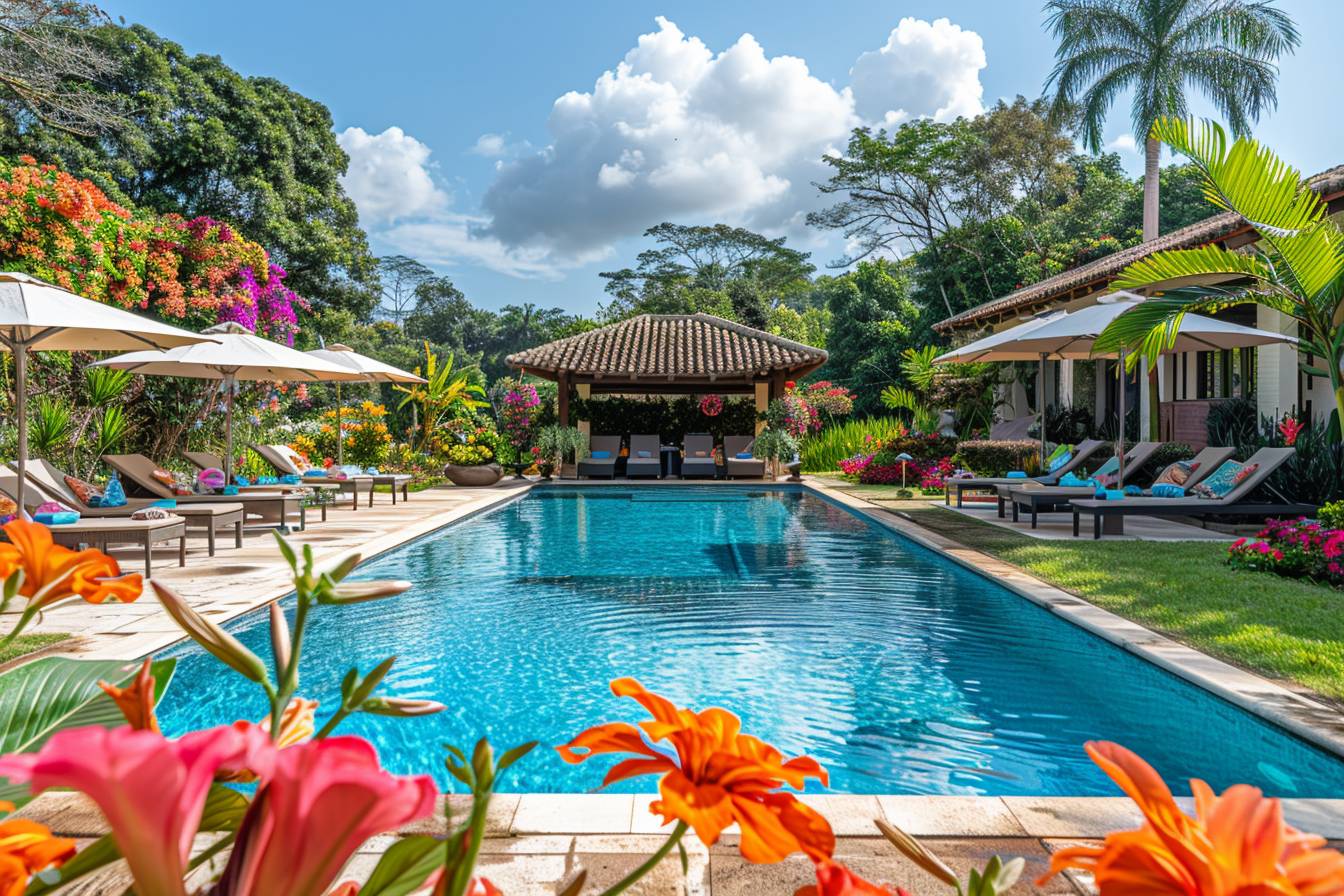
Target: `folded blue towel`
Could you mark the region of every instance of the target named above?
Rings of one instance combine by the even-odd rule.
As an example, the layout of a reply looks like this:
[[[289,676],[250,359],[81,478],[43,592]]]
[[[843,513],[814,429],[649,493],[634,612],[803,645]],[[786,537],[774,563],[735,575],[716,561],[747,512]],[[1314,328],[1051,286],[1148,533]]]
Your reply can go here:
[[[306,478],[326,478],[327,472],[322,469],[311,469],[304,472],[303,475]]]
[[[273,485],[278,484],[279,480],[276,476],[261,476],[256,479],[258,485]]]
[[[593,459],[609,459],[611,455],[610,451],[603,450],[601,451],[594,451],[590,454]]]
[[[1178,498],[1185,497],[1185,489],[1181,486],[1169,483],[1164,483],[1153,486],[1151,492],[1154,497],[1171,498]]]
[[[38,523],[49,526],[72,524],[77,522],[80,518],[80,514],[74,510],[65,511],[50,513],[38,513],[33,515],[33,520]]]
[[[239,488],[235,485],[228,485],[223,488],[222,494],[228,496],[235,496],[239,494]]]
[[[280,481],[285,484],[292,485],[297,485],[301,483],[301,477],[296,474],[287,474],[281,477],[280,476]]]
[[[1124,487],[1124,494],[1130,496],[1142,496],[1142,491],[1138,486],[1132,485],[1128,485]]]
[[[1005,478],[1014,479],[1023,479],[1027,478],[1026,472],[1022,471],[1008,471]]]
[[[1086,485],[1087,481],[1080,478],[1070,471],[1059,478],[1059,485],[1066,487],[1081,487]]]
[[[379,468],[372,466],[365,468],[364,473],[368,475],[379,475]]]
[[[161,499],[153,502],[148,506],[161,507],[167,509],[174,509],[177,507],[177,503],[175,499]]]
[[[1118,489],[1106,489],[1106,500],[1113,501],[1123,500],[1126,494],[1124,490]]]
[[[647,450],[640,450],[636,452],[638,458],[642,459],[646,459],[651,457],[651,452]]]
[[[748,451],[746,452],[739,452],[735,455],[735,459],[746,460],[753,459],[753,454]]]
[[[250,479],[241,475],[235,474],[233,478],[235,483],[239,486],[244,487],[250,486],[252,484]]]

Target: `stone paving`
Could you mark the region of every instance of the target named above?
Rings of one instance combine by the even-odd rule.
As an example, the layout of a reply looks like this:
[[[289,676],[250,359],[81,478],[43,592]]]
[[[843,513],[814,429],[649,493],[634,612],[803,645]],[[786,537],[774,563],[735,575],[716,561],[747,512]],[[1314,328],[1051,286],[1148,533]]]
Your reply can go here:
[[[869,879],[903,886],[918,894],[940,892],[943,887],[903,859],[876,831],[872,820],[881,818],[925,839],[957,871],[983,865],[994,854],[1028,859],[1027,873],[1015,892],[1088,893],[1088,881],[1080,876],[1059,877],[1042,890],[1030,883],[1044,870],[1051,850],[1137,825],[1133,804],[1123,798],[1027,798],[811,795],[804,797],[826,815],[838,833],[837,857]],[[634,868],[661,843],[657,818],[647,811],[651,796],[602,794],[513,794],[495,798],[479,868],[510,896],[553,893],[582,867],[590,875],[586,892],[597,892]],[[1034,579],[1015,568],[937,536],[873,504],[813,482],[813,488],[841,504],[994,577],[1004,585],[1093,631],[1243,705],[1265,707],[1324,745],[1344,744],[1344,726],[1336,712],[1155,634]],[[532,485],[507,481],[488,489],[443,488],[422,492],[394,508],[384,493],[371,508],[329,510],[329,519],[292,536],[297,543],[312,545],[321,561],[332,562],[356,549],[368,557],[515,498]],[[286,571],[269,534],[251,534],[240,551],[222,546],[214,559],[205,556],[204,539],[193,539],[186,569],[156,557],[156,577],[181,591],[199,610],[222,622],[288,594]],[[730,832],[712,848],[688,841],[689,873],[684,877],[675,852],[631,892],[649,894],[787,895],[812,880],[810,865],[799,856],[773,866],[750,866],[736,852],[736,835]],[[72,601],[49,611],[36,630],[70,632],[76,639],[57,648],[71,657],[136,659],[176,641],[181,636],[150,594],[134,604],[95,607]],[[44,794],[21,812],[50,824],[57,833],[87,841],[107,830],[98,810],[77,794]],[[1289,822],[1327,837],[1344,839],[1344,800],[1285,800]],[[65,892],[87,894],[122,892],[128,882],[123,868],[113,867]],[[347,876],[358,880],[368,874],[395,834],[369,840],[347,868]],[[441,811],[437,817],[402,833],[438,832],[446,825]],[[455,819],[463,814],[459,797],[449,796]]]

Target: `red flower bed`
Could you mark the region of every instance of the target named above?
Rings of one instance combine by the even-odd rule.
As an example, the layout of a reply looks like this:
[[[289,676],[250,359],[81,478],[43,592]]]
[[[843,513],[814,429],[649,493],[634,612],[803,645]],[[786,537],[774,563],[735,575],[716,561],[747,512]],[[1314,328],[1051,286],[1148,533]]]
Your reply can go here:
[[[1305,518],[1294,520],[1269,520],[1253,539],[1240,538],[1229,547],[1228,564],[1240,569],[1272,572],[1287,577],[1311,579],[1337,587],[1344,587],[1344,529],[1333,529]]]

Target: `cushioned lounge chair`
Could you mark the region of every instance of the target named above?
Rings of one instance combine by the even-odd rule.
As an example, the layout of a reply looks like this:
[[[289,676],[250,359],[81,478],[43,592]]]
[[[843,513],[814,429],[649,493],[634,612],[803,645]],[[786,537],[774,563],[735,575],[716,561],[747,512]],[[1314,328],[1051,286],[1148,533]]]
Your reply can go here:
[[[1245,463],[1258,465],[1256,470],[1221,498],[1211,499],[1188,496],[1180,498],[1132,497],[1119,500],[1074,499],[1071,503],[1073,514],[1073,535],[1079,535],[1081,515],[1093,516],[1093,538],[1100,539],[1105,528],[1107,534],[1122,534],[1124,516],[1185,516],[1203,519],[1220,516],[1247,516],[1261,518],[1308,515],[1314,514],[1317,508],[1313,505],[1291,503],[1285,500],[1278,503],[1266,503],[1252,499],[1256,490],[1267,482],[1272,473],[1294,456],[1295,449],[1290,447],[1260,448]]]
[[[766,461],[757,458],[746,459],[737,457],[738,454],[751,453],[756,438],[752,436],[724,436],[724,447],[725,469],[728,478],[763,478],[766,474]]]
[[[119,473],[128,497],[171,498],[180,506],[200,504],[241,503],[250,520],[285,528],[292,517],[297,516],[300,530],[306,527],[305,493],[302,488],[268,491],[250,491],[236,495],[178,495],[152,474],[158,467],[148,458],[140,454],[102,456],[102,460]]]
[[[1007,492],[1006,501],[1013,506],[1012,519],[1015,523],[1019,521],[1020,511],[1024,509],[1031,514],[1031,528],[1037,528],[1037,515],[1042,512],[1068,510],[1071,501],[1095,497],[1095,489],[1090,487],[1024,485],[999,488],[1001,493]],[[1188,490],[1211,473],[1234,454],[1234,449],[1223,447],[1207,447],[1197,454],[1190,462],[1194,468],[1184,486]],[[1137,473],[1141,469],[1160,443],[1140,443],[1134,447],[1136,453],[1141,446],[1149,445],[1154,447],[1133,460],[1131,467],[1131,454],[1127,454],[1125,468],[1126,480],[1116,483],[1121,487],[1132,483],[1132,473]]]
[[[25,491],[27,508],[31,513],[44,501],[55,501],[77,511],[85,518],[127,518],[137,510],[152,504],[159,499],[145,498],[128,498],[125,505],[114,507],[94,507],[86,504],[66,482],[64,473],[43,458],[29,459],[26,467],[28,487]],[[241,548],[246,517],[244,505],[236,502],[223,502],[215,504],[182,505],[169,510],[185,521],[187,529],[205,529],[209,555],[215,556],[217,534],[233,529],[235,548]]]
[[[626,464],[626,478],[647,477],[659,478],[661,474],[661,438],[657,435],[638,434],[630,436],[630,449]]]
[[[145,576],[152,576],[152,545],[161,543],[177,541],[179,566],[186,566],[186,523],[182,517],[174,515],[165,519],[149,520],[133,520],[129,518],[82,518],[75,523],[49,526],[54,541],[63,546],[76,549],[86,546],[93,546],[105,552],[112,545],[134,545],[142,547]],[[0,474],[0,493],[12,500],[17,491],[18,474],[8,473]]]
[[[358,510],[360,496],[367,493],[370,506],[372,504],[373,480],[371,476],[355,475],[342,479],[325,476],[304,476],[306,470],[311,469],[303,458],[286,445],[276,444],[251,444],[251,448],[279,475],[300,476],[303,480],[304,485],[316,488],[334,488],[351,499],[351,510]],[[274,486],[259,486],[266,489]]]
[[[954,478],[946,480],[945,504],[950,504],[955,491],[956,506],[961,507],[963,503],[963,495],[966,491],[996,493],[1000,485],[1022,484],[1026,480],[1003,477],[979,477],[975,478]],[[1107,443],[1090,438],[1078,444],[1069,460],[1057,470],[1040,476],[1034,477],[1033,481],[1053,486],[1061,476],[1079,468]]]
[[[1013,506],[1013,521],[1018,522],[1017,510],[1012,499],[1014,495],[1030,493],[1033,497],[1033,502],[1042,510],[1048,510],[1052,508],[1051,498],[1060,509],[1066,508],[1070,499],[1090,497],[1095,491],[1080,486],[1049,485],[1032,480],[1019,482],[1000,485],[996,489],[998,497],[998,514],[1002,518],[1007,507]],[[1112,454],[1096,469],[1091,471],[1089,475],[1095,477],[1103,474],[1114,477],[1115,487],[1123,487],[1130,484],[1162,443],[1158,442],[1137,442],[1125,454],[1122,477],[1120,473],[1121,465],[1118,457]]]
[[[590,456],[578,462],[577,475],[581,477],[614,479],[621,440],[620,436],[596,435],[591,437]],[[606,457],[591,457],[594,452],[599,453],[606,452]]]
[[[713,478],[717,476],[717,466],[714,457],[713,437],[707,433],[694,433],[685,435],[683,443],[684,455],[681,468],[681,477],[685,479],[697,476]]]

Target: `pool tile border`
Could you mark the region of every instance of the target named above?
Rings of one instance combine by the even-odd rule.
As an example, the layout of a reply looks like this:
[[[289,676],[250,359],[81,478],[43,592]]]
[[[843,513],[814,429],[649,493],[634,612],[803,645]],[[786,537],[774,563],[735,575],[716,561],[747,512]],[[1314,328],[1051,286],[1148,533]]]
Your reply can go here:
[[[1197,686],[1337,756],[1344,759],[1344,714],[1322,703],[1162,635],[1038,579],[1015,566],[926,529],[895,511],[884,508],[814,480],[807,480],[804,488],[950,559],[969,570],[994,581],[1043,608]]]

